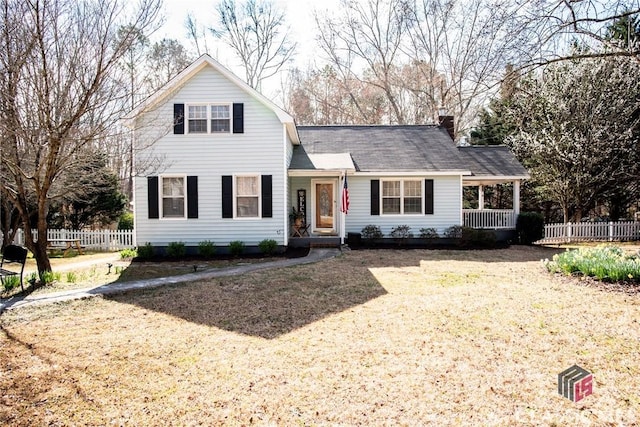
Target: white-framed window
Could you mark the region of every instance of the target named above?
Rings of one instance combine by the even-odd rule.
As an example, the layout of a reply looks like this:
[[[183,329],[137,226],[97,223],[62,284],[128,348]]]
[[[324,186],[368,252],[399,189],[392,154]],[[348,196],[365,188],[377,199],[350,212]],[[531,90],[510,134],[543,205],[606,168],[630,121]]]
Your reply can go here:
[[[187,132],[191,134],[200,133],[229,133],[231,130],[231,108],[230,104],[196,104],[194,105],[187,105]]]
[[[260,217],[260,175],[247,175],[245,176],[235,176],[234,196],[235,204],[235,218],[256,218]]]
[[[186,180],[184,176],[163,176],[161,179],[161,188],[162,212],[161,214],[162,218],[185,218],[186,192]]]
[[[207,133],[207,105],[188,105],[188,133]]]
[[[381,181],[382,191],[382,215],[415,215],[422,214],[424,205],[423,196],[423,180],[401,180],[385,180]]]
[[[211,121],[211,125],[210,129],[211,133],[226,133],[230,132],[230,105],[210,105]]]

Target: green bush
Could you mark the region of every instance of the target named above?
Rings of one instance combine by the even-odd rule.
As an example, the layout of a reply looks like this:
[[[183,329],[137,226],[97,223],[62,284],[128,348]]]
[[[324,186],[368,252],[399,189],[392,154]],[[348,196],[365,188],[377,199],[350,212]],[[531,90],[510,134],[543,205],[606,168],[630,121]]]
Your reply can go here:
[[[136,249],[134,248],[126,249],[124,249],[120,251],[120,255],[121,259],[123,259],[134,258],[138,256],[138,253]]]
[[[411,230],[410,226],[406,225],[399,225],[399,226],[392,228],[391,232],[390,232],[389,236],[393,238],[399,238],[403,239],[408,238],[413,238],[413,233],[409,230]]]
[[[128,212],[124,212],[120,217],[118,223],[118,230],[133,230],[134,226],[134,217],[133,213]]]
[[[523,212],[518,215],[516,225],[516,229],[518,240],[520,244],[530,245],[544,237],[544,217],[542,214],[535,212]]]
[[[439,234],[435,228],[421,228],[419,237],[421,238],[430,239],[435,239],[439,238]]]
[[[213,256],[215,254],[216,250],[216,246],[214,242],[207,240],[203,241],[198,244],[198,252],[202,257],[209,258]]]
[[[186,254],[186,247],[184,242],[170,242],[167,247],[166,252],[167,256],[174,258],[183,258]]]
[[[245,250],[245,246],[244,242],[240,241],[233,241],[229,243],[229,249],[230,253],[234,256],[239,256],[243,254]]]
[[[452,226],[445,229],[443,236],[446,238],[458,239],[458,246],[465,248],[491,248],[495,247],[497,239],[493,231],[491,230],[477,229],[461,226]]]
[[[138,257],[142,258],[143,259],[148,259],[153,257],[154,255],[155,250],[151,243],[147,242],[145,245],[138,247],[137,250]]]
[[[258,245],[259,248],[262,253],[266,255],[272,255],[276,250],[278,245],[276,241],[272,239],[263,239]]]
[[[496,244],[496,236],[492,230],[476,229],[468,227],[462,227],[461,231],[461,235],[459,243],[461,247],[468,248],[493,248]]]
[[[463,231],[464,227],[457,225],[453,226],[451,226],[445,229],[443,235],[446,238],[462,238],[463,234]]]
[[[361,235],[363,239],[373,239],[382,238],[383,234],[379,226],[373,225],[372,224],[364,227],[361,231]]]
[[[594,248],[581,248],[577,250],[571,250],[554,256],[552,261],[546,260],[544,262],[545,266],[550,272],[571,275],[576,273],[595,278],[602,281],[632,281],[636,282],[640,281],[640,260],[638,256],[625,254],[623,250],[614,246],[606,246]]]
[[[16,275],[11,275],[13,276],[8,276],[3,279],[3,283],[5,291],[10,291],[14,288],[18,286],[20,283],[20,278]]]

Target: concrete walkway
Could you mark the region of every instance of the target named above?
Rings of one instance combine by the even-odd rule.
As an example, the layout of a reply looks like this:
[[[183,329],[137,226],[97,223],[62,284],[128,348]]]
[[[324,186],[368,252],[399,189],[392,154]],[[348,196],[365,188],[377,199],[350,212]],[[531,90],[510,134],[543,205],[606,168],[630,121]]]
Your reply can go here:
[[[241,265],[176,276],[99,285],[90,288],[76,289],[52,293],[14,297],[7,299],[0,299],[0,313],[6,310],[60,302],[121,293],[133,290],[157,288],[164,285],[181,283],[227,276],[238,275],[261,270],[307,264],[335,257],[340,253],[340,249],[329,249],[313,248],[306,257],[296,258],[291,258],[269,262]]]

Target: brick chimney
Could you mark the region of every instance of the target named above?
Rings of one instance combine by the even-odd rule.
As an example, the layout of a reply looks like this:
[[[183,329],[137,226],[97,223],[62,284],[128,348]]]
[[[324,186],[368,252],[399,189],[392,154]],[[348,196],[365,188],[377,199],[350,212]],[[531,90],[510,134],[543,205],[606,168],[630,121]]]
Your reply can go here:
[[[438,118],[439,126],[444,127],[447,132],[453,141],[455,141],[454,116],[448,115],[439,115]]]

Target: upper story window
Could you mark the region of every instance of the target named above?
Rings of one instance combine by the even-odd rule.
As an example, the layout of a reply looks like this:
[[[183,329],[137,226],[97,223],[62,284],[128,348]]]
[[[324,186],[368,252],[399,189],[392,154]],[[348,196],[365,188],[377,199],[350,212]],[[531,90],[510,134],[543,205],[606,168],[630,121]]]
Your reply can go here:
[[[392,215],[407,214],[422,214],[423,199],[422,180],[384,180],[382,183],[382,214]]]
[[[192,105],[188,107],[188,129],[189,133],[207,133],[207,106],[203,105]]]
[[[162,177],[161,191],[162,209],[162,218],[185,218],[185,177]]]
[[[235,176],[235,188],[236,216],[238,218],[255,218],[259,217],[260,193],[260,177],[256,175],[257,176]]]
[[[230,104],[206,104],[204,105],[188,105],[187,114],[187,119],[188,133],[229,133],[231,129],[231,125]]]
[[[229,105],[211,105],[211,132],[214,133],[219,132],[223,132],[228,133],[230,130],[230,116]]]

